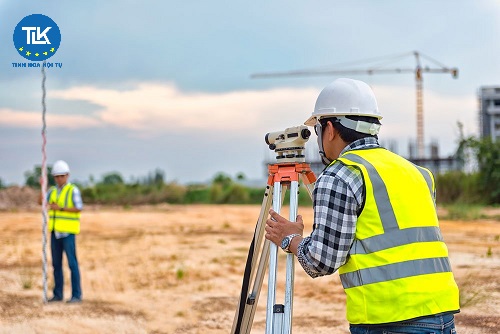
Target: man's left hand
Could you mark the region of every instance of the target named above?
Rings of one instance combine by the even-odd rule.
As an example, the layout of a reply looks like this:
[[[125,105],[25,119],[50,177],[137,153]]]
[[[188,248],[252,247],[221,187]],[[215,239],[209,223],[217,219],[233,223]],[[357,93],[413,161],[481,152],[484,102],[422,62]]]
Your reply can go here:
[[[55,203],[50,203],[52,204],[49,204],[50,209],[53,210],[60,210],[60,209],[59,205]]]

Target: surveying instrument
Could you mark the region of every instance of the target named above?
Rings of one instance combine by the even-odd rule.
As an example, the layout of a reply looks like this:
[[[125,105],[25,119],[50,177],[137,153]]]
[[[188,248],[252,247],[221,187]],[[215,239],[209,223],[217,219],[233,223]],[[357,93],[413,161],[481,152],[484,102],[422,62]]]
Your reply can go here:
[[[269,265],[266,322],[266,334],[286,334],[291,333],[292,325],[294,271],[294,254],[290,253],[286,255],[286,271],[284,304],[276,304],[276,295],[278,246],[264,238],[266,221],[272,204],[273,210],[279,214],[285,195],[287,187],[290,191],[289,221],[296,222],[298,206],[299,180],[302,181],[311,197],[316,178],[309,165],[305,161],[305,144],[309,138],[311,133],[306,126],[296,126],[281,131],[266,134],[265,140],[271,150],[276,152],[277,163],[268,165],[269,175],[260,213],[250,247],[245,268],[240,298],[233,323],[231,334],[249,334],[251,329],[265,273],[265,268]]]

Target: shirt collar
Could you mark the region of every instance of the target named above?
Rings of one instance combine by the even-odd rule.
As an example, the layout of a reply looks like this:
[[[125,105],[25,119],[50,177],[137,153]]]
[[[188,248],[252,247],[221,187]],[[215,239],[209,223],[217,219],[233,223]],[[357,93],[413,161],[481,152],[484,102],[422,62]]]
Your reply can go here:
[[[56,184],[56,188],[59,190],[61,190],[67,185],[68,185],[69,182],[67,182],[60,187]]]
[[[353,142],[348,145],[341,151],[340,156],[342,156],[345,152],[356,149],[372,148],[380,146],[376,137],[366,137],[357,140]]]

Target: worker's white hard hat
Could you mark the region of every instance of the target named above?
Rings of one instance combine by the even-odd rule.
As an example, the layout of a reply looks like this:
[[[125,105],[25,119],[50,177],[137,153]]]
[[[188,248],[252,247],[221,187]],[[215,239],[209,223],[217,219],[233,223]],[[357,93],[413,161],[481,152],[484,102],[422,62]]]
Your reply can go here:
[[[366,116],[381,119],[382,115],[380,114],[375,96],[371,88],[364,82],[357,80],[345,78],[339,78],[331,83],[322,90],[317,99],[312,115],[304,124],[310,126],[314,126],[321,118],[330,117],[339,117],[342,125],[360,132],[373,134],[374,129],[367,129],[367,122],[353,121],[341,116]]]
[[[70,170],[68,165],[65,161],[61,160],[59,160],[55,162],[52,169],[52,174],[53,176],[60,175],[64,175],[69,174]]]

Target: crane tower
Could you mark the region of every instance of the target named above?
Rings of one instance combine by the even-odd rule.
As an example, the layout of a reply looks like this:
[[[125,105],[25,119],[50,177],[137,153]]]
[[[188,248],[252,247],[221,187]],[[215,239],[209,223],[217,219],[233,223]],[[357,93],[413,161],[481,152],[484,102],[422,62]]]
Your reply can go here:
[[[424,132],[423,109],[423,73],[450,73],[455,80],[458,76],[458,68],[454,67],[450,68],[431,58],[417,51],[412,52],[399,55],[380,57],[354,62],[339,64],[336,66],[350,66],[376,62],[376,64],[369,68],[356,68],[342,69],[338,68],[330,69],[319,69],[301,70],[282,72],[277,72],[257,73],[250,76],[253,78],[266,78],[289,77],[324,76],[375,74],[408,73],[414,73],[416,85],[416,118],[417,140],[417,146],[418,158],[424,158]],[[389,68],[383,67],[389,62],[393,62],[408,56],[414,56],[416,65],[415,68]],[[421,57],[432,63],[437,67],[422,66],[421,61]]]

